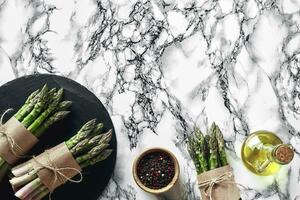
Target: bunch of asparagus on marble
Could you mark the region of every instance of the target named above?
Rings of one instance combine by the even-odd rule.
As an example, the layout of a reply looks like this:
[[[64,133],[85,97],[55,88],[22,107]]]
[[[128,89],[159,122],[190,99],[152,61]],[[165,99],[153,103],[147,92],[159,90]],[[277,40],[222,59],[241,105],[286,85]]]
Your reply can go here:
[[[194,134],[190,137],[188,141],[189,151],[192,158],[195,164],[198,174],[224,166],[228,165],[225,150],[225,146],[223,137],[222,133],[217,125],[214,123],[210,126],[209,134],[204,135],[198,128],[195,128]]]
[[[62,101],[63,95],[63,88],[59,89],[55,88],[49,89],[45,84],[41,90],[37,90],[30,94],[23,106],[22,106],[14,116],[24,127],[36,137],[39,138],[51,125],[60,120],[66,117],[70,111],[66,110],[71,106],[72,102],[70,101]],[[10,166],[4,159],[0,157],[0,182],[9,170]]]
[[[66,145],[75,159],[82,169],[95,164],[104,160],[109,157],[113,150],[108,148],[112,137],[112,130],[110,130],[106,133],[102,133],[103,127],[103,123],[99,123],[97,124],[95,118],[82,126],[82,127],[75,135],[65,142]],[[15,192],[15,196],[20,199],[33,200],[39,200],[48,195],[50,191],[43,184],[38,176],[37,171],[33,168],[32,163],[28,162],[15,167],[11,171],[14,176],[10,181],[11,184]]]

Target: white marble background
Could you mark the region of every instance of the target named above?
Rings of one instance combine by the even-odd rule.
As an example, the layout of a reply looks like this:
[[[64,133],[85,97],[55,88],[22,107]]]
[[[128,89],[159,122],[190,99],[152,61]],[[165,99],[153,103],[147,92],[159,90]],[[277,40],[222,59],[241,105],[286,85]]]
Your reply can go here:
[[[187,152],[185,142],[195,123],[204,131],[215,120],[224,133],[230,161],[236,177],[236,181],[246,186],[241,192],[243,200],[300,200],[300,194],[300,71],[300,0],[201,0],[197,1],[185,0],[146,0],[142,1],[110,0],[72,0],[40,1],[0,0],[0,84],[21,76],[36,73],[52,73],[72,78],[87,87],[105,104],[113,120],[118,137],[118,161],[113,177],[107,189],[99,199],[136,200],[168,199],[168,197],[160,197],[146,194],[135,185],[131,173],[131,164],[137,153],[149,146],[165,146],[176,154],[181,164],[181,188],[177,198],[184,200],[200,199],[195,180],[196,176],[193,164]],[[243,167],[239,153],[242,142],[249,133],[259,129],[265,129],[276,132],[284,141],[293,144],[297,153],[292,163],[282,169],[278,175],[264,178],[253,175]]]

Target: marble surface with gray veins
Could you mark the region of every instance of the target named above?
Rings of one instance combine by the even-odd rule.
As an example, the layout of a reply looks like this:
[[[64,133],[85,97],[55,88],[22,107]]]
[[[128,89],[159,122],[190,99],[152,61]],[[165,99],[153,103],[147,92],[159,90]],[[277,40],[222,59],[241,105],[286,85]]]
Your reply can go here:
[[[0,0],[0,84],[21,76],[36,73],[52,73],[68,77],[81,83],[94,93],[105,105],[113,120],[118,138],[118,159],[114,174],[107,188],[99,199],[133,200],[172,199],[191,200],[200,199],[197,187],[195,168],[187,151],[186,139],[196,124],[204,133],[213,121],[219,125],[224,134],[229,161],[234,170],[236,181],[244,185],[240,190],[243,200],[290,200],[300,200],[300,194],[300,19],[300,2],[296,0],[176,0],[146,0],[142,1],[110,0],[28,1]],[[181,174],[176,196],[155,196],[145,193],[135,185],[131,172],[132,161],[139,152],[150,146],[166,147],[175,153],[180,161]],[[265,129],[276,132],[285,142],[292,144],[296,152],[295,157],[291,164],[283,167],[278,175],[267,177],[257,177],[244,168],[240,156],[241,144],[248,134],[258,129]]]

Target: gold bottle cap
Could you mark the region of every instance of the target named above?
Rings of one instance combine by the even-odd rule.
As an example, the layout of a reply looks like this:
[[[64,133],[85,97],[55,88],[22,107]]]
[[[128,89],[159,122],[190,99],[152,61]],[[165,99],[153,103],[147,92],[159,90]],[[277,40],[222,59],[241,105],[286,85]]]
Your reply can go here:
[[[288,145],[284,144],[281,144],[277,146],[275,150],[273,156],[274,154],[275,159],[281,164],[286,164],[290,163],[294,156],[294,152],[292,147]]]

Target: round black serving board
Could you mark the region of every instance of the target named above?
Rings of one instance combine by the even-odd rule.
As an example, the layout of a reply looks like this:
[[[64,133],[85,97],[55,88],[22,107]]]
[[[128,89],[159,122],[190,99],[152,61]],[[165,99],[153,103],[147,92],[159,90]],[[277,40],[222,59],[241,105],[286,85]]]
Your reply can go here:
[[[68,183],[55,190],[55,191],[52,195],[52,200],[64,200],[68,199],[77,200],[96,200],[101,194],[107,185],[114,170],[116,159],[117,144],[113,124],[109,115],[105,108],[96,96],[84,87],[74,81],[67,78],[54,75],[37,74],[37,75],[24,76],[7,83],[0,87],[0,113],[9,108],[14,108],[14,111],[6,115],[5,120],[12,116],[23,104],[30,93],[46,84],[51,88],[55,87],[60,88],[64,88],[64,99],[72,101],[73,103],[70,109],[71,112],[68,117],[50,127],[47,132],[44,133],[39,142],[28,155],[36,155],[44,151],[45,149],[50,148],[68,139],[78,131],[84,123],[93,118],[97,118],[99,122],[103,122],[105,126],[104,131],[108,131],[109,129],[113,129],[113,135],[110,147],[113,151],[112,155],[106,160],[93,166],[86,168],[83,172],[84,180],[80,183]],[[11,200],[16,199],[13,194],[14,194],[8,182],[8,177],[0,183],[0,188],[1,200]]]

